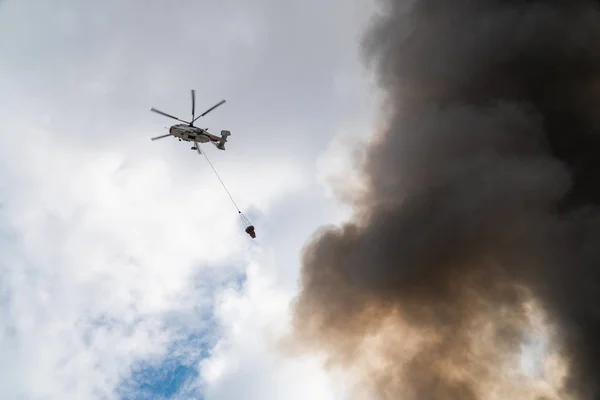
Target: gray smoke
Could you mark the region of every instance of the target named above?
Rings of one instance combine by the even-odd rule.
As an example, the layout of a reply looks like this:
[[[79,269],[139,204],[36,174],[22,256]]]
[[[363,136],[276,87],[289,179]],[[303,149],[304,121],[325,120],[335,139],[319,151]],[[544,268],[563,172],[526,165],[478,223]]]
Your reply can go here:
[[[552,342],[569,367],[562,394],[591,400],[600,390],[600,155],[600,7],[596,1],[452,0],[383,0],[381,13],[365,37],[365,59],[377,72],[380,85],[386,91],[385,129],[367,149],[362,167],[368,190],[355,197],[355,218],[343,226],[320,229],[305,250],[300,294],[294,309],[298,341],[328,354],[330,361],[348,367],[362,363],[361,385],[380,399],[492,399],[490,388],[518,386],[517,382],[502,378],[502,368],[515,369],[513,356],[517,354],[530,329],[528,307],[532,298],[543,309],[554,329]],[[377,363],[363,363],[370,347],[378,349]],[[495,392],[496,398],[517,398],[512,395]]]

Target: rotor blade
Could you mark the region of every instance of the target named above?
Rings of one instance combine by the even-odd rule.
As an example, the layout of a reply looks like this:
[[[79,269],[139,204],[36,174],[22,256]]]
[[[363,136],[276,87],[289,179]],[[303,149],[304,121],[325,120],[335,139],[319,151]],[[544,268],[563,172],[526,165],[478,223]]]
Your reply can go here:
[[[226,100],[221,100],[220,102],[216,104],[212,107],[210,108],[200,115],[193,120],[192,123],[196,121],[199,118],[204,116],[216,108],[220,106],[226,102]]]
[[[161,111],[154,108],[151,108],[151,111],[162,115],[179,121],[188,124],[190,123],[187,121],[182,120],[176,117]]]
[[[151,138],[152,141],[163,138],[170,136],[171,136],[170,132],[169,134],[159,136]]]
[[[192,101],[192,121],[194,120],[195,114],[195,90],[192,89],[191,91]]]

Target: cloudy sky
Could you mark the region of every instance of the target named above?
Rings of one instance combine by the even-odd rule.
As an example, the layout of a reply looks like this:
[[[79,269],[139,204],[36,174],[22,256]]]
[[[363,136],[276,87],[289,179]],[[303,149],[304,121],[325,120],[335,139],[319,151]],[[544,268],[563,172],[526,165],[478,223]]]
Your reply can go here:
[[[142,1],[0,0],[0,253],[0,375],[0,399],[250,399],[345,399],[345,381],[326,375],[317,357],[287,358],[278,349],[279,337],[287,330],[288,304],[295,294],[301,248],[318,226],[342,220],[348,211],[334,199],[331,183],[339,182],[349,164],[346,156],[355,140],[370,135],[373,119],[373,93],[359,60],[358,40],[374,8],[370,1],[212,0]],[[148,111],[152,106],[186,119],[190,113],[190,91],[196,88],[199,112],[224,98],[227,102],[199,123],[215,132],[228,128],[232,133],[225,153],[205,145],[208,155],[241,208],[257,227],[257,240],[245,236],[236,211],[203,157],[190,150],[190,145],[169,138],[152,143],[148,138],[162,134],[173,121]]]

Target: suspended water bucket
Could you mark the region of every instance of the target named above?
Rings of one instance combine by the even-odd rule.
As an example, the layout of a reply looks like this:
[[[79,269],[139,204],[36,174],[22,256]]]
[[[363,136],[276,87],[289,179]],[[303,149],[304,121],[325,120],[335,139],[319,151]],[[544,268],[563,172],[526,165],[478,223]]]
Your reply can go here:
[[[250,222],[244,215],[241,211],[238,211],[242,223],[244,227],[245,232],[252,238],[256,238],[256,235],[255,228]]]
[[[246,233],[253,238],[256,238],[256,234],[254,228],[254,226],[250,225],[245,230]]]

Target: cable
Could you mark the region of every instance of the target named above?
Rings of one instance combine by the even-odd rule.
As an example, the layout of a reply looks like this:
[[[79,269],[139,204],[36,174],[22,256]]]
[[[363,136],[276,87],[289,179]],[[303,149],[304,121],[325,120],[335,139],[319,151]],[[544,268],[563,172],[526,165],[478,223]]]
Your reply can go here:
[[[240,215],[249,223],[249,221],[240,210],[232,196],[228,190],[226,186],[207,156],[205,151],[200,152],[202,153],[211,167],[213,171],[219,180],[232,202],[235,207]]]
[[[245,232],[255,239],[256,235],[254,229],[254,227],[249,220],[241,211],[237,205],[231,194],[222,180],[206,154],[206,152],[202,152],[199,150],[199,146],[196,142],[198,152],[202,153],[211,167],[213,171],[221,183],[239,214],[242,219],[242,221],[245,225]]]

